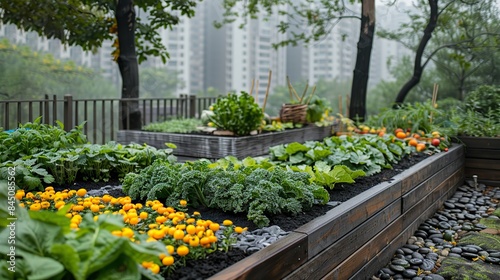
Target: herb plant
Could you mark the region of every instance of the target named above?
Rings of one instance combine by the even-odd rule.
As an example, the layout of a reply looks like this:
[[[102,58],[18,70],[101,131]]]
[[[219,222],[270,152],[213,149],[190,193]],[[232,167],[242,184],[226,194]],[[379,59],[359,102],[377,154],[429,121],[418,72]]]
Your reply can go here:
[[[230,131],[239,136],[249,135],[251,131],[255,130],[261,126],[264,115],[261,109],[252,96],[247,93],[242,91],[240,94],[230,93],[225,97],[219,98],[213,106],[213,116],[211,116],[211,122],[213,122],[218,129]]]
[[[201,120],[192,118],[188,118],[186,119],[174,119],[159,123],[152,123],[147,125],[143,127],[143,130],[148,131],[156,132],[175,133],[191,133],[197,131],[197,127],[204,125]]]

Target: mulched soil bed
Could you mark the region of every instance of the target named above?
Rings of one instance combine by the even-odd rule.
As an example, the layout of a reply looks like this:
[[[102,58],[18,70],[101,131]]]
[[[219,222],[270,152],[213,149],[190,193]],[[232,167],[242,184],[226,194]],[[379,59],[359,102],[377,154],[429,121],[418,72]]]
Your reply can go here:
[[[333,190],[329,190],[330,196],[330,201],[343,202],[361,193],[382,182],[391,180],[391,178],[430,156],[422,153],[416,153],[404,158],[398,164],[394,164],[392,169],[386,169],[379,173],[370,177],[358,178],[354,184],[337,185]],[[218,252],[211,254],[205,260],[188,260],[185,267],[176,269],[174,274],[164,279],[205,279],[248,256],[244,251],[234,249],[227,253]],[[316,205],[311,210],[296,216],[280,215],[270,217],[271,225],[277,225],[285,231],[290,231],[295,229],[318,217],[323,215],[333,207],[329,205]],[[213,221],[221,222],[226,219],[232,220],[235,225],[247,227],[249,231],[256,229],[255,225],[247,220],[246,216],[242,214],[225,213],[217,210],[207,208],[203,209],[197,208],[204,219],[209,219]],[[120,181],[111,181],[106,183],[82,182],[77,182],[69,189],[75,189],[84,188],[88,190],[94,189],[98,189],[106,185],[119,185]],[[125,195],[119,191],[109,194],[116,197]],[[63,189],[56,186],[53,186],[57,189]],[[187,212],[191,212],[195,209],[191,209]]]

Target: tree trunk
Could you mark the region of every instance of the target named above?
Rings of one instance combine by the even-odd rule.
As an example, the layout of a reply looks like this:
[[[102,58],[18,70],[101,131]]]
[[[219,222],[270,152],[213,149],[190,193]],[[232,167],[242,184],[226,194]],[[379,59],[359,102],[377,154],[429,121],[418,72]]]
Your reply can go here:
[[[119,46],[120,53],[117,61],[122,79],[122,88],[121,99],[139,98],[139,83],[138,62],[135,47],[135,13],[133,0],[118,0],[115,15],[117,22],[117,26]],[[122,100],[120,107],[121,111],[120,113],[122,126],[123,129],[140,130],[142,127],[141,113],[139,109],[139,100]]]
[[[415,56],[415,60],[413,76],[403,86],[399,92],[396,98],[395,103],[395,107],[398,107],[403,102],[405,98],[408,94],[411,89],[418,84],[422,75],[425,65],[422,65],[422,57],[426,46],[429,41],[436,26],[438,18],[438,0],[428,0],[430,8],[430,16],[429,21],[424,31],[424,34],[420,42]]]
[[[357,46],[357,54],[355,67],[353,75],[353,79],[351,93],[351,98],[349,112],[349,118],[356,120],[363,121],[366,113],[366,99],[368,83],[371,53],[373,44],[373,40],[375,29],[375,0],[362,0],[362,9],[361,26],[359,38]]]

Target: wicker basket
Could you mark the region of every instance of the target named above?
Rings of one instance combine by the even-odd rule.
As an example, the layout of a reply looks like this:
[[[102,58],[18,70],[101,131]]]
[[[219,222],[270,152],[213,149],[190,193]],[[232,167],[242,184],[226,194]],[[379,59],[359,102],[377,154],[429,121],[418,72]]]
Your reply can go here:
[[[306,123],[306,117],[308,105],[306,104],[283,104],[281,109],[280,112],[280,118],[282,123],[288,122],[304,124]]]

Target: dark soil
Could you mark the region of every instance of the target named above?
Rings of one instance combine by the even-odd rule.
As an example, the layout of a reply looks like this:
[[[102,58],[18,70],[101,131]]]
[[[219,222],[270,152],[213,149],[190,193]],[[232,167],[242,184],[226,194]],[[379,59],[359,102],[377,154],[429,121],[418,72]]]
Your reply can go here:
[[[393,169],[386,169],[375,175],[368,177],[358,178],[354,184],[337,185],[333,190],[329,190],[330,197],[330,201],[334,201],[343,202],[359,194],[384,181],[389,181],[396,175],[428,157],[428,155],[422,153],[418,153],[404,158],[397,164],[393,164]],[[238,250],[232,250],[226,254],[226,253],[219,252],[211,254],[204,260],[188,260],[185,267],[180,267],[176,269],[175,273],[164,279],[205,279],[248,256],[245,252]],[[295,229],[318,217],[323,215],[333,207],[329,205],[317,205],[308,211],[296,216],[291,216],[282,214],[270,217],[271,225],[277,225],[287,232]],[[209,219],[213,221],[221,222],[226,219],[232,220],[235,225],[246,227],[250,230],[257,229],[255,225],[247,220],[244,214],[227,213],[213,209],[206,208],[204,209],[195,209],[202,214],[203,219]],[[105,183],[76,182],[70,189],[86,188],[87,190],[100,188],[105,185],[119,185],[120,181],[112,181]],[[114,196],[123,196],[124,194],[118,191],[117,193],[109,193]]]

